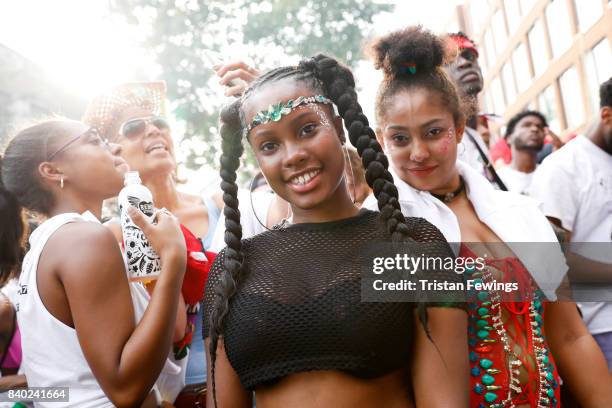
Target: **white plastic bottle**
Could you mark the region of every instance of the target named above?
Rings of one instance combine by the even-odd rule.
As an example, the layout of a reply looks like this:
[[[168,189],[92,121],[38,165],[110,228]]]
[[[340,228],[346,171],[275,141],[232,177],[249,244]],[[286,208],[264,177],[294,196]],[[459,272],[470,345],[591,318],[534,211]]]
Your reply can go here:
[[[125,253],[127,261],[129,279],[133,281],[145,281],[157,279],[161,271],[161,264],[159,256],[151,246],[142,230],[133,223],[127,212],[130,204],[151,219],[154,214],[154,209],[151,192],[147,187],[141,184],[141,180],[137,171],[130,171],[125,174],[124,187],[119,194],[118,200]]]

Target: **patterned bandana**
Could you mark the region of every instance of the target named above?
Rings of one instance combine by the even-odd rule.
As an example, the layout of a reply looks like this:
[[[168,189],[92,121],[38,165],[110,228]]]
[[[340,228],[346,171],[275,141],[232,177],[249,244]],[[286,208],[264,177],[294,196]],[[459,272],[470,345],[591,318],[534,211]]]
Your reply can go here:
[[[475,44],[473,42],[466,38],[462,36],[456,35],[453,35],[449,36],[450,39],[453,43],[459,50],[468,49],[472,51],[476,54],[477,57],[479,57],[479,54]]]
[[[307,97],[301,96],[293,100],[288,100],[285,104],[281,103],[270,105],[268,109],[257,113],[253,118],[252,122],[247,127],[244,134],[247,134],[254,128],[259,125],[267,123],[272,121],[277,122],[281,120],[282,116],[290,114],[295,109],[300,106],[311,104],[324,104],[333,105],[333,101],[322,95],[316,95]]]
[[[153,82],[143,82],[127,83],[119,85],[107,92],[97,96],[90,102],[82,119],[82,121],[91,127],[97,128],[103,137],[113,140],[115,136],[108,133],[119,124],[117,123],[124,109],[131,107],[139,107],[145,109],[155,116],[165,116],[165,107],[166,85],[164,81],[155,81]]]

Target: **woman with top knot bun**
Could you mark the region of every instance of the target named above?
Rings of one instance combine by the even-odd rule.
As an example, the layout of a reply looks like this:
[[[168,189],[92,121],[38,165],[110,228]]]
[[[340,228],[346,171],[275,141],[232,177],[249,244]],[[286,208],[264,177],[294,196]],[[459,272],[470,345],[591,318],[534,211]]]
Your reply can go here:
[[[405,216],[420,216],[437,226],[449,242],[457,242],[459,259],[483,259],[478,267],[465,269],[464,277],[469,297],[468,335],[470,367],[470,407],[559,407],[561,377],[584,406],[595,407],[612,406],[610,379],[603,355],[581,321],[574,303],[554,301],[567,270],[565,260],[550,224],[530,198],[514,193],[497,190],[479,173],[457,159],[457,147],[463,134],[466,115],[457,88],[441,68],[448,49],[445,40],[420,27],[410,27],[375,40],[369,49],[376,68],[383,70],[384,79],[379,88],[376,104],[377,126],[376,137],[390,161],[390,170],[398,187],[401,209]],[[371,195],[364,203],[365,208],[375,208],[377,200]],[[516,288],[508,292],[500,287]],[[585,376],[587,365],[590,376]]]

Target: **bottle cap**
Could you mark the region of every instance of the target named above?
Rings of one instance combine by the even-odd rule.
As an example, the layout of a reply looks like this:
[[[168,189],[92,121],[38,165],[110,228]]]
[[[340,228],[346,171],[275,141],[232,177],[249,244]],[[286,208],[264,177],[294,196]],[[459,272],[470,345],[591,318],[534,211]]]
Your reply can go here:
[[[124,184],[126,186],[132,184],[140,184],[142,183],[138,171],[129,171],[125,173]]]

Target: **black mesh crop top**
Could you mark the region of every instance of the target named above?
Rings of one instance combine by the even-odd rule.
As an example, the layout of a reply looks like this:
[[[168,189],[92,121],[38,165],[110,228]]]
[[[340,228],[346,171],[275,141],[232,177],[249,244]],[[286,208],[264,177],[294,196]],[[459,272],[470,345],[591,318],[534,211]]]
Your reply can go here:
[[[243,241],[246,276],[230,304],[223,335],[227,356],[245,388],[254,389],[257,385],[275,380],[293,373],[314,370],[340,370],[362,378],[377,377],[409,365],[412,339],[414,303],[361,303],[361,266],[357,259],[360,248],[371,242],[388,242],[390,238],[377,212],[362,209],[357,216],[343,220],[313,224],[293,224],[281,230],[268,231]],[[224,250],[217,257],[210,272],[204,298],[203,337],[209,337],[209,320],[215,287],[223,271]],[[436,227],[421,218],[407,218],[414,241],[420,242],[445,242],[444,237]],[[436,277],[460,283],[461,276],[441,270]],[[445,253],[431,254],[445,257],[453,255],[449,246],[439,244],[434,247]]]

